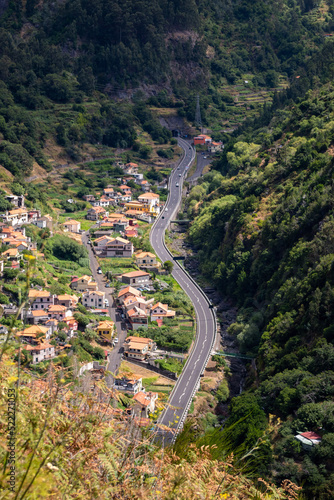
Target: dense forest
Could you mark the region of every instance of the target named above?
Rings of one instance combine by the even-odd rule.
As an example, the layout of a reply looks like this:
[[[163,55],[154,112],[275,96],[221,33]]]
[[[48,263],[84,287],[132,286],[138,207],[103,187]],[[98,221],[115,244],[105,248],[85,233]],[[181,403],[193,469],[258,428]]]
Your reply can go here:
[[[248,379],[248,390],[232,408],[232,420],[235,407],[239,406],[238,421],[242,400],[251,412],[277,415],[282,421],[273,443],[272,457],[267,456],[267,466],[277,480],[287,477],[305,485],[305,491],[313,498],[331,498],[333,489],[334,423],[333,387],[334,375],[334,248],[333,193],[334,87],[329,83],[282,109],[277,110],[268,124],[239,135],[226,150],[211,172],[203,177],[198,185],[192,189],[188,198],[188,216],[195,218],[189,231],[190,241],[196,246],[203,275],[214,281],[225,296],[234,298],[239,307],[237,321],[229,327],[229,332],[237,337],[241,351],[256,357],[258,371]],[[309,453],[305,453],[294,438],[297,431],[318,431],[324,435],[321,444]],[[249,436],[249,424],[241,434],[244,439]],[[251,405],[248,399],[251,394],[253,398]]]

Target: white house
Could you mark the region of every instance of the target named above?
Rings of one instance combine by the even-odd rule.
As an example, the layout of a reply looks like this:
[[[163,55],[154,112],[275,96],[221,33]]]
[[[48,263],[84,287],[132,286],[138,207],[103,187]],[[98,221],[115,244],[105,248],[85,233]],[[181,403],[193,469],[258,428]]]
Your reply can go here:
[[[28,212],[26,209],[20,208],[16,208],[18,209],[11,210],[6,212],[6,214],[3,219],[4,221],[5,222],[13,226],[21,224],[25,224],[28,223]]]
[[[168,309],[168,305],[167,304],[163,304],[159,302],[152,306],[151,315],[151,320],[154,321],[158,320],[162,320],[166,318],[171,318],[175,316],[175,311],[171,310]]]
[[[52,345],[46,342],[38,345],[32,346],[30,345],[24,346],[24,350],[25,349],[30,352],[32,356],[32,360],[33,364],[36,364],[44,360],[51,359],[56,356],[55,355],[55,347]]]
[[[138,201],[144,204],[144,206],[148,208],[149,213],[151,213],[154,215],[158,215],[160,212],[160,200],[159,195],[152,192],[148,192],[143,194],[138,197]]]
[[[90,308],[103,308],[105,299],[105,292],[99,291],[91,291],[84,293],[82,296],[82,303],[85,307]]]
[[[64,229],[70,232],[77,233],[79,233],[81,227],[81,223],[72,219],[63,223]]]

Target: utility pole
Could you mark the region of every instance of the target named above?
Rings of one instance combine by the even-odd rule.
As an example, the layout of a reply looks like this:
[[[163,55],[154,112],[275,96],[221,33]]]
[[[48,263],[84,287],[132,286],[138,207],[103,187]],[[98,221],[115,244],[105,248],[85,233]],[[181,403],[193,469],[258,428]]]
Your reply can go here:
[[[202,124],[200,106],[199,99],[199,95],[197,95],[196,100],[196,107],[195,122],[196,126],[200,129],[201,134],[202,132]]]

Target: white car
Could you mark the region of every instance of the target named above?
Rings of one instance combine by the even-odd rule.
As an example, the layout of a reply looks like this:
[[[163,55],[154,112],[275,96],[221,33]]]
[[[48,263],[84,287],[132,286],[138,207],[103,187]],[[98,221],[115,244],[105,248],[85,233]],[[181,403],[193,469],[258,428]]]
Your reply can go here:
[[[104,302],[107,307],[109,307],[109,303],[108,299],[105,299]]]
[[[114,343],[118,343],[119,339],[117,337],[114,339]]]
[[[176,183],[176,187],[179,187],[179,183]]]
[[[183,176],[181,175],[183,174],[179,173],[179,177]]]
[[[98,274],[102,274],[102,270],[100,268],[97,272]]]

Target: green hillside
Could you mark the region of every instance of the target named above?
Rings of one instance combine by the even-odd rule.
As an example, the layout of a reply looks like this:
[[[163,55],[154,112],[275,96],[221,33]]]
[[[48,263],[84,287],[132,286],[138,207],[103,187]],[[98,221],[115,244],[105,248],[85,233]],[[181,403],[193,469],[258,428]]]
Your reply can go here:
[[[278,416],[282,423],[273,443],[273,456],[266,464],[276,480],[288,477],[300,484],[304,483],[309,498],[330,499],[333,491],[334,421],[333,389],[334,373],[334,223],[333,219],[334,85],[328,84],[275,113],[268,125],[237,136],[211,171],[192,189],[188,198],[188,215],[195,218],[189,230],[189,239],[197,249],[202,273],[208,280],[213,280],[226,297],[232,297],[239,306],[237,321],[229,327],[229,333],[236,336],[242,352],[256,356],[257,372],[249,378],[247,392],[240,397],[240,403],[250,393],[255,395],[256,404],[267,413]],[[307,454],[293,436],[299,431],[316,431],[323,435],[323,442]]]

